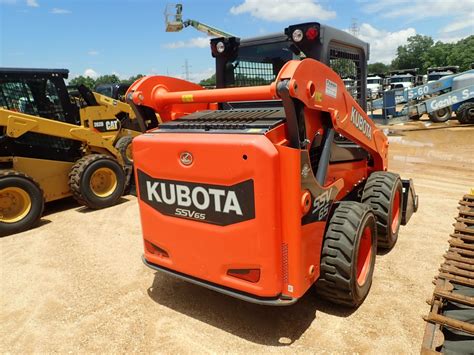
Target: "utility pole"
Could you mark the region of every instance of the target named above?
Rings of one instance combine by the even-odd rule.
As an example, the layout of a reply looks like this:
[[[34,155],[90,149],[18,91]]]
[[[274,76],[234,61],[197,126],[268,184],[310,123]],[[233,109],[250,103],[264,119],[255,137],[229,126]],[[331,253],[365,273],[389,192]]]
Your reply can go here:
[[[358,37],[360,32],[360,28],[358,24],[358,22],[356,18],[352,18],[351,26],[349,30],[349,31],[353,36]]]
[[[185,63],[183,67],[184,68],[184,72],[185,80],[189,81],[190,79],[190,70],[191,66],[188,64],[188,60],[186,59],[185,58]]]

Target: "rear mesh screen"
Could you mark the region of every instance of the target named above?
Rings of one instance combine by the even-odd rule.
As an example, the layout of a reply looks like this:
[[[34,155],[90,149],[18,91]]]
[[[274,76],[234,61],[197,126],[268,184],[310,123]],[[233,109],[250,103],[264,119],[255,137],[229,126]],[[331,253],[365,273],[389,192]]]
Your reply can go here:
[[[270,63],[262,63],[243,61],[239,61],[234,64],[235,86],[239,87],[246,86],[250,86],[267,85],[274,81],[276,76],[273,72],[273,65]]]
[[[286,41],[280,41],[278,42],[267,43],[256,45],[243,46],[239,48],[238,57],[232,62],[228,62],[225,74],[226,87],[237,87],[250,86],[267,85],[273,82],[283,65],[288,61],[295,58],[295,54],[288,48],[290,44]]]
[[[351,48],[347,48],[340,46],[335,46],[330,48],[330,66],[344,81],[347,90],[352,96],[355,99],[360,103],[362,102],[362,80],[361,57],[360,53],[357,53],[355,49]]]

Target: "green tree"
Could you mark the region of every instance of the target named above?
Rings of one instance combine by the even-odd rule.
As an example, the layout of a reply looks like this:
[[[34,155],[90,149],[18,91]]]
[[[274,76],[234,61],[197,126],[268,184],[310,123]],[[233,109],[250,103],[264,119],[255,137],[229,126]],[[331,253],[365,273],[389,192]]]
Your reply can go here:
[[[199,85],[204,86],[215,86],[216,84],[216,76],[214,73],[212,76],[206,79],[201,80],[199,83]]]
[[[428,36],[418,35],[408,37],[407,41],[407,45],[399,46],[397,49],[397,56],[392,62],[391,66],[395,69],[404,69],[417,68],[421,69],[424,68],[425,64],[423,59],[426,52],[433,46],[434,42],[432,38]]]
[[[432,37],[417,35],[408,38],[408,45],[398,47],[397,52],[397,57],[393,60],[392,65],[395,69],[419,68],[421,73],[425,73],[429,67],[448,66],[447,65],[459,66],[461,71],[468,70],[474,61],[474,34],[455,43],[444,43],[440,41],[433,43]]]
[[[74,86],[78,86],[82,84],[92,90],[94,88],[95,84],[95,80],[89,76],[85,77],[81,75],[72,79],[69,81],[69,85]]]
[[[137,75],[132,76],[127,80],[122,81],[122,82],[127,83],[133,83],[138,80],[144,77],[146,75],[141,74],[137,74]]]
[[[376,62],[368,65],[368,73],[371,74],[382,74],[387,72],[390,70],[390,66],[380,62]]]
[[[355,78],[357,75],[357,70],[356,65],[352,60],[343,58],[337,58],[339,59],[331,60],[330,67],[342,78]]]
[[[257,76],[249,76],[242,74],[238,74],[235,76],[235,80],[234,85],[238,87],[247,86],[252,86],[267,85],[271,83],[273,78],[265,78]]]
[[[98,77],[95,82],[95,85],[108,84],[116,84],[121,82],[121,81],[117,75],[113,74],[111,75],[103,75]]]
[[[423,63],[422,68],[420,68],[424,74],[429,67],[435,67],[444,66],[448,65],[448,59],[449,53],[453,50],[454,44],[444,43],[438,40],[433,46],[426,50],[426,52],[422,55]]]
[[[471,68],[471,64],[474,63],[474,35],[472,35],[463,39],[462,39],[455,44],[452,49],[447,56],[447,65],[459,65],[462,72]]]

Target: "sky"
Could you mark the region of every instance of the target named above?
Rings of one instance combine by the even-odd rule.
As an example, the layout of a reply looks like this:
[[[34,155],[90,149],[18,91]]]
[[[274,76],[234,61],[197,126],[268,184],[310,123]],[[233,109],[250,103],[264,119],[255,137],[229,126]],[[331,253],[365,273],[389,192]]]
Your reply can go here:
[[[210,76],[214,71],[214,62],[209,51],[209,37],[190,27],[176,33],[165,33],[164,10],[170,1],[154,0],[0,0],[0,66],[9,67],[65,68],[70,70],[70,78],[80,75],[95,77],[106,74],[115,74],[124,79],[136,74],[155,75],[167,75],[184,78],[186,61],[190,80],[197,81]],[[357,23],[360,38],[370,44],[370,62],[390,63],[395,55],[397,46],[405,44],[407,38],[416,34],[429,35],[436,41],[452,42],[474,34],[474,0],[256,0],[183,0],[183,19],[193,19],[213,26],[243,38],[283,31],[288,25],[304,22],[315,21],[342,29],[349,29],[353,22]]]

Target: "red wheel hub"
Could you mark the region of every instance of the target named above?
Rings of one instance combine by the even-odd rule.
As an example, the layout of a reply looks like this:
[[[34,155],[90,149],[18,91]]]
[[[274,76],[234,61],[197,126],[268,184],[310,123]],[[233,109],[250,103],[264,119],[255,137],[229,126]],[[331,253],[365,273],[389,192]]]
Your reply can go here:
[[[392,218],[391,225],[392,233],[396,233],[398,229],[399,225],[400,208],[401,200],[401,195],[399,190],[397,190],[394,197],[392,204]]]
[[[368,274],[370,273],[371,266],[372,250],[372,230],[368,225],[364,230],[360,240],[358,251],[357,262],[357,283],[361,286],[366,282]]]

